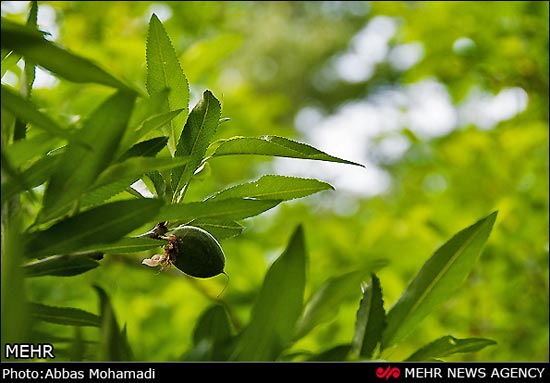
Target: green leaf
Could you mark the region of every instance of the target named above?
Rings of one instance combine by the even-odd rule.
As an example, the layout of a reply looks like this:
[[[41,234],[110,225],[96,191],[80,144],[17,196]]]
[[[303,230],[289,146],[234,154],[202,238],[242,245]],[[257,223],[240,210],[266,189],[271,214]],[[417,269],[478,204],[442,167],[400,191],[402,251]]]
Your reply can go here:
[[[6,182],[2,184],[2,188],[1,199],[3,203],[15,195],[26,190],[29,190],[42,184],[46,181],[53,172],[57,164],[58,156],[46,156],[37,161],[31,166],[20,174],[20,178],[19,181],[13,178],[9,178]]]
[[[238,223],[234,221],[227,221],[216,219],[211,219],[205,218],[203,219],[196,219],[190,222],[189,221],[189,225],[202,228],[212,234],[215,238],[219,240],[234,237],[239,235],[243,232],[243,227]]]
[[[137,140],[151,132],[158,130],[162,131],[161,127],[162,128],[176,118],[185,109],[178,109],[176,110],[160,114],[147,119],[141,126],[133,135],[133,139]]]
[[[383,331],[386,323],[386,319],[383,297],[380,282],[376,275],[372,273],[371,282],[364,290],[362,299],[358,310],[354,337],[352,343],[352,353],[362,358],[371,359],[371,358],[376,347],[381,340]]]
[[[219,192],[208,198],[210,200],[220,200],[230,198],[252,198],[260,200],[269,199],[289,200],[306,196],[324,190],[335,190],[332,186],[327,183],[322,182],[315,179],[309,179],[272,175],[266,175],[255,181],[243,184],[237,185]]]
[[[12,113],[19,119],[32,124],[36,127],[44,130],[52,135],[64,138],[71,142],[83,144],[83,140],[75,136],[73,137],[70,132],[59,125],[47,115],[39,111],[32,102],[20,96],[11,90],[6,85],[1,85],[1,101],[2,107]]]
[[[89,117],[84,123],[83,127],[79,133],[81,139],[93,145],[93,151],[72,144],[68,145],[59,162],[59,166],[52,176],[45,193],[43,210],[40,214],[40,222],[44,222],[54,217],[76,199],[94,183],[99,175],[112,161],[127,124],[134,104],[135,96],[129,93],[117,92],[100,105]]]
[[[123,178],[132,178],[136,180],[146,173],[156,170],[161,170],[170,169],[184,164],[188,161],[188,157],[168,158],[136,157],[131,157],[119,163],[113,164],[100,174],[97,180],[92,187],[92,189],[115,182]]]
[[[185,223],[200,218],[213,218],[223,220],[230,220],[234,221],[257,215],[270,209],[278,205],[282,201],[278,200],[263,200],[243,199],[231,198],[233,199],[195,202],[183,204],[175,204],[163,206],[156,220],[159,222],[164,221],[176,221],[181,223]]]
[[[100,266],[96,259],[101,253],[95,253],[91,254],[79,254],[55,256],[40,260],[23,266],[26,277],[35,277],[48,275],[61,276],[72,276],[80,274]]]
[[[266,136],[257,137],[235,137],[225,140],[221,140],[219,145],[215,150],[212,157],[216,157],[228,155],[262,155],[284,157],[335,162],[365,167],[363,165],[332,156],[309,145],[297,142],[289,139],[276,136]]]
[[[2,153],[10,162],[13,167],[18,168],[26,164],[26,162],[34,159],[39,156],[42,156],[54,148],[59,144],[60,140],[58,137],[52,136],[50,134],[41,132],[30,138],[19,140],[8,146],[2,149]]]
[[[339,276],[330,278],[317,290],[312,295],[308,301],[301,316],[298,321],[295,339],[301,338],[311,331],[314,327],[332,320],[339,309],[339,305],[352,297],[356,297],[360,296],[360,283],[368,272],[363,270],[356,270]]]
[[[205,310],[199,319],[193,333],[193,338],[194,348],[186,356],[186,360],[218,361],[227,360],[227,354],[229,350],[229,345],[232,335],[232,326],[229,319],[228,313],[222,305],[216,304]]]
[[[101,329],[98,355],[98,359],[101,361],[126,361],[131,359],[131,351],[127,342],[126,334],[126,330],[120,331],[110,299],[106,293],[101,287],[94,285],[94,288],[99,296],[100,304]]]
[[[35,78],[35,67],[34,63],[30,60],[26,59],[24,68],[25,80],[26,89],[24,94],[28,97],[30,96]],[[38,6],[37,1],[31,1],[30,6],[29,12],[27,20],[27,26],[32,28],[37,29],[37,22]]]
[[[180,109],[184,109],[186,113],[181,113],[171,121],[165,135],[169,136],[168,147],[173,155],[176,149],[176,140],[180,135],[188,115],[189,107],[189,84],[181,68],[174,49],[170,40],[161,22],[154,13],[150,19],[146,46],[147,78],[146,86],[150,95],[160,92],[167,88],[171,89],[162,103],[164,103],[163,112],[168,112]]]
[[[387,317],[387,326],[383,335],[382,349],[385,349],[397,343],[412,331],[415,326],[431,311],[437,306],[448,299],[463,282],[474,266],[489,236],[497,216],[497,211],[473,224],[473,225],[460,231],[436,251],[432,257],[426,262],[394,306],[390,310]]]
[[[2,48],[11,49],[25,57],[25,59],[30,61],[70,81],[81,83],[91,82],[105,85],[130,91],[128,86],[90,60],[76,55],[45,39],[42,33],[25,26],[10,21],[2,17],[1,26],[1,44]]]
[[[26,256],[39,258],[51,255],[73,253],[97,243],[106,243],[115,242],[133,230],[151,221],[158,213],[163,202],[155,199],[142,199],[138,200],[119,201],[99,206],[61,221],[45,230],[31,233],[27,235],[26,246]]]
[[[152,139],[140,142],[134,145],[123,154],[120,156],[119,161],[122,161],[132,157],[153,157],[164,148],[168,140],[168,137],[157,137]]]
[[[260,293],[252,311],[249,324],[242,334],[232,356],[233,360],[248,361],[269,361],[275,360],[291,341],[294,334],[296,322],[302,310],[305,281],[306,254],[303,229],[300,225],[293,234],[285,251],[272,265],[266,275]]]
[[[115,242],[106,244],[99,243],[91,245],[85,248],[84,251],[94,251],[109,254],[121,254],[144,251],[158,248],[164,244],[162,241],[148,238],[131,238],[123,238]]]
[[[54,307],[32,302],[30,305],[32,319],[58,324],[77,326],[86,326],[99,327],[101,324],[101,319],[96,315],[80,309],[64,307]]]
[[[92,206],[96,206],[101,204],[113,197],[117,195],[130,189],[130,185],[137,181],[136,177],[131,177],[129,178],[125,177],[113,182],[105,185],[92,188],[83,195],[80,200],[79,205],[80,209],[88,208]]]
[[[182,190],[184,191],[196,170],[198,169],[215,134],[221,115],[221,105],[211,92],[207,90],[203,94],[203,98],[199,101],[190,114],[177,145],[175,156],[189,156],[189,161],[185,167],[177,168],[172,171],[172,188],[174,192],[174,197],[172,202],[181,202],[183,195],[178,193]]]
[[[494,345],[497,343],[491,339],[481,338],[476,338],[458,339],[452,336],[448,335],[440,338],[420,348],[404,361],[433,361],[443,357],[458,353],[465,353],[478,351],[488,346]]]

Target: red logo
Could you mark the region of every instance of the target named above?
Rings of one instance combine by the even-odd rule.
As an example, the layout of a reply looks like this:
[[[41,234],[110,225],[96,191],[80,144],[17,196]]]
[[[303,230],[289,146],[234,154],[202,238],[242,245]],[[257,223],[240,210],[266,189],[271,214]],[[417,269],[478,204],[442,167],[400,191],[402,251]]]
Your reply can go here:
[[[400,370],[397,366],[392,368],[389,364],[386,369],[382,367],[377,368],[376,372],[376,376],[380,379],[386,378],[385,379],[385,380],[389,380],[391,378],[398,378],[400,375]]]

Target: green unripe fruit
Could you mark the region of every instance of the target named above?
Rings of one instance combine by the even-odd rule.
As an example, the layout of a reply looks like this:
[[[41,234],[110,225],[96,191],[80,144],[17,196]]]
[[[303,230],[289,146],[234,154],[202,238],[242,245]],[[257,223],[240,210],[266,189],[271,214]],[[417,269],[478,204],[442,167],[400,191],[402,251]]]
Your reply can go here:
[[[201,278],[207,278],[212,277],[224,272],[225,262],[225,255],[218,241],[209,233],[201,228],[190,226],[183,226],[174,229],[168,238],[168,243],[165,247],[165,255],[167,255],[171,263],[183,272],[191,276]]]

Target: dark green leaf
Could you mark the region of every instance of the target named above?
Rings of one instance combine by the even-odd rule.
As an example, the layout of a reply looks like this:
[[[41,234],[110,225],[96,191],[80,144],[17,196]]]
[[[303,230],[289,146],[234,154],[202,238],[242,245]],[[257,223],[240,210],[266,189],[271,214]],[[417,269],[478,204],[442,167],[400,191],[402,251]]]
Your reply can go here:
[[[285,157],[326,161],[342,163],[364,167],[363,165],[335,157],[321,151],[309,145],[297,142],[289,139],[276,136],[262,136],[260,137],[234,137],[226,140],[220,141],[221,143],[215,150],[212,156],[217,157],[227,155],[261,155]]]
[[[383,297],[380,282],[376,275],[372,273],[371,282],[364,290],[362,299],[358,310],[354,337],[352,343],[352,353],[361,358],[371,359],[371,358],[376,347],[381,340],[386,321]]]
[[[175,221],[185,223],[200,218],[213,218],[221,220],[229,220],[234,221],[257,215],[274,207],[280,203],[280,200],[264,200],[242,199],[225,199],[227,200],[194,202],[185,204],[176,204],[163,206],[157,218],[157,222],[166,221]]]
[[[272,199],[289,200],[303,197],[324,190],[334,190],[332,186],[326,183],[313,179],[309,179],[272,175],[262,176],[258,181],[237,185],[221,191],[207,198],[211,200],[215,199],[220,200],[230,198],[252,198],[260,200],[267,199]]]
[[[166,131],[166,135],[169,137],[168,146],[172,154],[176,151],[176,140],[180,135],[188,115],[189,107],[189,84],[180,66],[176,53],[168,36],[161,22],[154,13],[150,18],[146,48],[147,74],[147,89],[150,95],[160,92],[167,88],[171,89],[164,101],[163,112],[169,112],[184,108],[185,112],[181,113],[170,122],[169,127]]]
[[[207,90],[203,94],[203,98],[199,101],[190,114],[177,145],[175,156],[189,156],[189,161],[185,167],[177,168],[172,171],[172,188],[174,195],[172,202],[181,202],[183,195],[178,193],[185,189],[194,173],[198,169],[215,134],[221,114],[221,105],[211,92]]]
[[[303,298],[305,283],[306,254],[303,229],[300,225],[293,234],[285,251],[272,265],[266,275],[258,298],[253,308],[249,324],[242,334],[232,356],[233,360],[248,361],[264,361],[275,360],[289,344],[294,334],[296,322],[303,307]]]
[[[431,361],[458,353],[465,353],[478,351],[488,346],[497,344],[492,340],[484,338],[476,338],[458,339],[452,336],[448,335],[440,338],[422,347],[406,359],[406,361]]]
[[[145,251],[153,249],[158,248],[164,244],[163,242],[158,240],[147,238],[123,238],[118,241],[112,243],[106,244],[98,243],[87,247],[84,251],[95,251],[104,253],[109,254],[120,254]]]
[[[25,92],[26,97],[30,96],[32,88],[35,78],[35,67],[34,63],[30,60],[26,58],[24,69],[25,79],[25,83],[26,87]],[[31,1],[30,8],[27,20],[27,25],[28,27],[37,29],[37,22],[38,6],[37,1]]]
[[[79,326],[88,326],[99,327],[101,324],[101,319],[96,315],[80,309],[64,307],[54,307],[32,302],[30,305],[32,318],[34,319],[57,324]]]
[[[80,254],[68,255],[54,256],[24,265],[25,275],[29,277],[35,277],[47,275],[62,276],[71,276],[80,274],[100,266],[96,259],[98,254],[99,253],[94,254]]]
[[[83,249],[97,243],[106,243],[115,242],[133,230],[151,221],[157,215],[162,204],[162,200],[148,199],[119,201],[97,207],[63,220],[45,230],[32,233],[27,235],[26,248],[26,256],[38,258],[53,255],[79,252]]]
[[[152,139],[140,142],[134,145],[129,149],[121,156],[120,155],[119,161],[122,161],[132,157],[153,157],[164,148],[168,140],[168,137],[157,137]]]
[[[193,333],[193,342],[195,346],[195,352],[188,356],[189,359],[198,360],[206,360],[213,361],[225,359],[225,345],[232,335],[232,327],[227,313],[224,307],[220,305],[214,305],[205,311],[199,319]],[[207,352],[196,352],[203,350]]]
[[[51,178],[45,193],[43,210],[40,215],[40,221],[44,222],[54,217],[68,205],[76,199],[94,183],[101,172],[111,163],[125,129],[134,104],[135,96],[129,93],[117,92],[98,107],[84,123],[83,127],[79,133],[81,139],[93,145],[93,151],[70,143],[60,159],[58,168]]]
[[[409,334],[413,329],[430,311],[443,302],[447,301],[452,294],[463,282],[474,266],[489,236],[497,216],[496,211],[471,226],[460,231],[436,251],[430,259],[426,262],[394,306],[390,310],[387,317],[387,326],[384,332],[382,345],[384,350],[395,344]]]
[[[40,66],[70,81],[77,82],[90,82],[97,83],[129,91],[128,86],[100,67],[88,59],[76,55],[62,48],[56,44],[44,39],[43,34],[29,27],[17,24],[2,17],[1,28],[1,44],[2,48],[11,49]]]

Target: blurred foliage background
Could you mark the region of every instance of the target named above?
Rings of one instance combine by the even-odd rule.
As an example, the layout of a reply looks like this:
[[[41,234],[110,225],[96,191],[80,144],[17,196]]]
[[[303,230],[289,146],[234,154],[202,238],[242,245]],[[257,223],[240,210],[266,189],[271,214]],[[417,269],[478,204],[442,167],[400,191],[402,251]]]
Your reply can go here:
[[[39,2],[38,25],[56,41],[76,53],[91,59],[145,89],[145,41],[149,16],[155,12],[167,28],[191,86],[193,106],[206,88],[221,98],[223,117],[232,118],[218,128],[217,138],[271,134],[299,139],[331,154],[365,164],[366,170],[339,164],[251,157],[244,164],[240,156],[212,160],[206,176],[191,183],[188,200],[200,199],[227,186],[269,174],[292,174],[330,182],[337,189],[283,204],[263,215],[244,221],[245,231],[241,236],[223,241],[230,283],[221,297],[237,323],[245,323],[268,266],[281,253],[297,223],[304,223],[309,259],[306,295],[329,278],[367,263],[385,259],[389,263],[379,272],[388,311],[426,259],[455,232],[497,209],[499,217],[479,264],[457,295],[427,319],[390,358],[400,361],[417,348],[447,333],[461,338],[479,336],[495,339],[499,344],[452,360],[523,361],[548,361],[548,269],[548,94],[549,2],[186,2]],[[140,264],[144,254],[106,256],[100,267],[74,278],[47,277],[26,279],[29,300],[55,306],[71,306],[97,313],[99,303],[91,284],[99,284],[110,294],[119,322],[126,325],[130,344],[137,360],[178,360],[190,346],[194,322],[227,283],[223,276],[201,281],[173,273],[158,274]],[[98,85],[80,85],[58,80],[44,72],[38,73],[32,97],[70,120],[91,112],[112,90]],[[344,303],[333,321],[314,330],[292,348],[317,352],[352,339],[356,310],[361,294],[358,287],[356,298]],[[2,2],[2,15],[24,23],[28,2]],[[14,86],[21,79],[16,70],[3,78]],[[98,330],[83,328],[84,339]],[[39,207],[29,203],[26,208],[33,212]],[[58,325],[60,334],[71,329]]]

